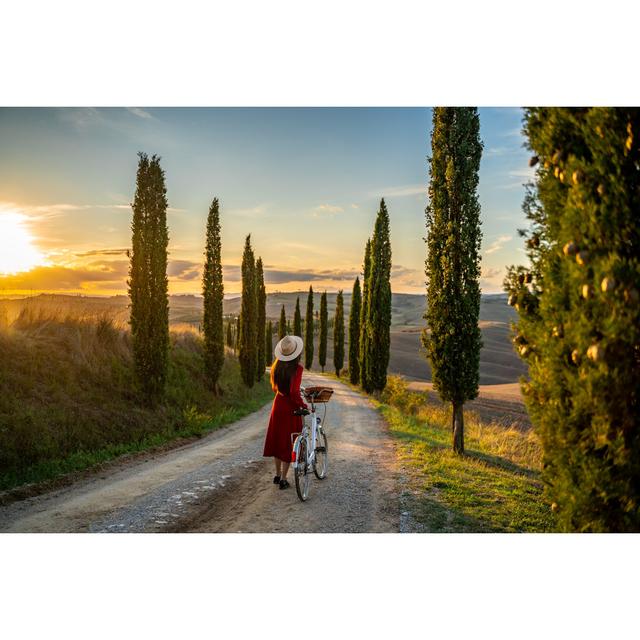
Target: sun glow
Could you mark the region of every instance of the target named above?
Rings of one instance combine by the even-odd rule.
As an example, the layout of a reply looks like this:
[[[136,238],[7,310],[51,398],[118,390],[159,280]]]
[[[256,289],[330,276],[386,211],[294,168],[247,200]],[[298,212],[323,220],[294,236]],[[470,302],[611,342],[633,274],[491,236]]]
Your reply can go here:
[[[27,217],[18,211],[0,211],[0,275],[8,275],[28,271],[34,267],[44,263],[44,257],[33,244],[33,238],[27,226]]]

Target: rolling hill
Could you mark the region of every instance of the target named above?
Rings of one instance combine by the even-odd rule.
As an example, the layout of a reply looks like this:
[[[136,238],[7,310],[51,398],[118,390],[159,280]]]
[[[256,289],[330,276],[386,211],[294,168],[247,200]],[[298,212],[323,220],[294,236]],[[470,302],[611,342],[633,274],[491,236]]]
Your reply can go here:
[[[513,350],[509,337],[510,332],[509,323],[517,317],[512,308],[508,306],[504,295],[484,295],[481,302],[480,323],[484,343],[480,360],[480,384],[487,385],[514,383],[527,371]],[[394,293],[392,299],[391,355],[388,372],[403,375],[414,381],[431,381],[431,373],[420,343],[420,333],[424,324],[425,296]],[[128,296],[97,297],[43,294],[29,298],[0,300],[0,323],[4,317],[10,322],[25,305],[54,309],[74,315],[113,315],[121,324],[126,324],[128,313]],[[188,325],[198,330],[202,312],[202,298],[194,295],[172,295],[170,299],[170,322],[174,327]],[[288,319],[292,319],[296,300],[299,295],[303,315],[305,311],[307,291],[290,293],[269,293],[267,300],[267,318],[277,322],[283,304]],[[239,296],[226,298],[224,305],[224,314],[235,317],[239,313],[241,300]],[[328,310],[330,319],[335,311],[336,293],[328,293]],[[331,369],[332,357],[331,331],[329,331],[327,369]],[[346,322],[350,311],[351,294],[347,292],[344,297]],[[321,292],[314,292],[314,310],[319,310]]]

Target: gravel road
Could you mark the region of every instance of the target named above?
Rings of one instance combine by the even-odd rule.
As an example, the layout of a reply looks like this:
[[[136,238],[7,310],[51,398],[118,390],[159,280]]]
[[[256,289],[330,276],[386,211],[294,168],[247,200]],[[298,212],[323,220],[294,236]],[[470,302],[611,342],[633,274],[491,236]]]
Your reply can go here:
[[[290,489],[280,491],[271,481],[274,473],[272,459],[261,458],[270,405],[196,442],[165,453],[121,465],[69,487],[14,503],[0,509],[0,531],[27,532],[398,532],[400,527],[398,475],[395,452],[384,422],[366,399],[343,384],[317,375],[304,373],[303,385],[327,384],[336,390],[327,408],[326,425],[329,454],[329,472],[323,482],[313,478],[309,500],[303,504],[297,498],[291,469],[289,473]]]

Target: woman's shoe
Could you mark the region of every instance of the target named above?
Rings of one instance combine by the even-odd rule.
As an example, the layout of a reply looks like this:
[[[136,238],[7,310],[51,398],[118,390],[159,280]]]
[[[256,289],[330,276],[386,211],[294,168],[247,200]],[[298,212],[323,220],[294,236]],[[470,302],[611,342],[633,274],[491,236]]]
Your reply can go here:
[[[279,482],[279,488],[282,490],[287,488],[290,486],[289,482],[285,479],[281,479]]]
[[[279,484],[280,482],[280,477],[279,475],[275,475],[273,479],[273,484]]]

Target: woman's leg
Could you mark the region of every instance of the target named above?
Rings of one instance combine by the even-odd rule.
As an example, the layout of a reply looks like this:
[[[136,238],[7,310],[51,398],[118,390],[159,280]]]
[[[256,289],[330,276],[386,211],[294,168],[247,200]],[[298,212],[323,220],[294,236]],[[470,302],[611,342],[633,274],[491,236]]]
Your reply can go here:
[[[274,458],[276,474],[276,475],[282,477],[281,474],[281,468],[282,462],[279,458],[275,457]]]
[[[282,479],[286,479],[287,474],[290,464],[289,462],[282,461],[282,473],[281,477]]]

